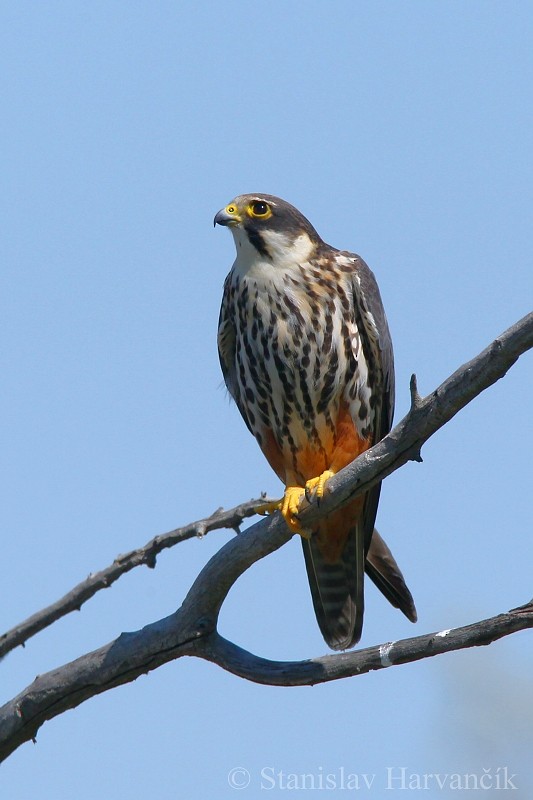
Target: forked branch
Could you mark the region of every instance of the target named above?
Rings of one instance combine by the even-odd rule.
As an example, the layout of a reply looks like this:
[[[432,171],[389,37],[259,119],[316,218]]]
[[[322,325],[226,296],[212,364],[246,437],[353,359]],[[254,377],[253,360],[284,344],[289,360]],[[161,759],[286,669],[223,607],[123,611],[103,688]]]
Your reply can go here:
[[[168,617],[133,633],[125,633],[112,642],[38,678],[34,682],[0,710],[0,760],[4,759],[23,742],[32,739],[45,721],[97,694],[130,681],[162,664],[186,655],[207,659],[244,678],[261,683],[289,686],[315,684],[421,659],[454,650],[483,645],[520,630],[533,627],[533,607],[531,603],[496,617],[453,630],[429,634],[348,653],[326,656],[300,662],[272,662],[253,655],[222,638],[217,631],[218,613],[232,585],[252,564],[285,544],[292,535],[277,514],[255,524],[243,534],[229,541],[208,563],[195,581],[180,609]],[[485,351],[458,370],[428,397],[420,398],[413,381],[411,385],[412,406],[410,412],[384,439],[327,482],[329,491],[319,505],[302,503],[301,519],[306,522],[326,514],[368,488],[410,460],[419,458],[422,444],[478,394],[504,375],[520,356],[533,346],[533,314],[529,314],[499,337]]]

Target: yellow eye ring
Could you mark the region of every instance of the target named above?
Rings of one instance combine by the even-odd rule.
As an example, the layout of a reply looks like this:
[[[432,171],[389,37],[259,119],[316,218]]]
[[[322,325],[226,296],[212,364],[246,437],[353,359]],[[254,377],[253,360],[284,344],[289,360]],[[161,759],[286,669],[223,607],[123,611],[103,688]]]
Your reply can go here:
[[[264,201],[260,200],[255,200],[249,205],[247,210],[250,216],[254,218],[263,219],[267,219],[272,215],[272,211],[270,205]]]

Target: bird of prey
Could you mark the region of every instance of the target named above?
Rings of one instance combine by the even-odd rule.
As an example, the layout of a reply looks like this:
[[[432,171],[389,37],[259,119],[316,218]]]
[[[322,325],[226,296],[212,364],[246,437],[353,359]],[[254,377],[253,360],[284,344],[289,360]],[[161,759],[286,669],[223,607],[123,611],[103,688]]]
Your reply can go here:
[[[230,228],[238,254],[224,285],[218,332],[219,355],[226,386],[271,467],[286,486],[283,500],[257,511],[280,510],[290,528],[301,534],[306,567],[317,621],[326,642],[334,651],[349,648],[361,638],[364,605],[363,582],[365,570],[387,599],[411,620],[416,621],[414,602],[391,552],[374,527],[380,491],[380,484],[315,524],[311,530],[302,530],[297,516],[302,495],[322,497],[328,479],[390,432],[394,402],[394,376],[392,343],[379,291],[373,273],[358,255],[330,247],[297,209],[278,197],[261,193],[239,195],[215,215],[214,223]]]

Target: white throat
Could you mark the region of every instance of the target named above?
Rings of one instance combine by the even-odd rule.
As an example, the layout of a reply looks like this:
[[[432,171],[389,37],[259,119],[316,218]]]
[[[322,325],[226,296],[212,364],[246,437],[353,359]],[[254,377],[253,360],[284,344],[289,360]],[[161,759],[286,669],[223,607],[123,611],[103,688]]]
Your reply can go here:
[[[275,231],[263,231],[261,235],[269,256],[264,255],[258,251],[254,245],[250,242],[246,233],[239,225],[230,229],[233,235],[237,252],[234,268],[240,273],[252,276],[259,271],[266,272],[291,269],[307,262],[315,246],[308,234],[304,232],[294,239]]]

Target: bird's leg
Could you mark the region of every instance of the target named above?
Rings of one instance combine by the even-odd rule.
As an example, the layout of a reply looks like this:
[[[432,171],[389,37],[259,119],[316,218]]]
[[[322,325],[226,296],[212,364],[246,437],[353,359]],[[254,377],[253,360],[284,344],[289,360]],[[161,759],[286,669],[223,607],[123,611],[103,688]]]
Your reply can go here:
[[[309,534],[302,528],[298,520],[298,514],[300,502],[305,493],[305,488],[298,486],[288,486],[286,488],[280,510],[286,522],[290,529],[308,539]]]
[[[255,513],[262,515],[269,515],[279,510],[284,518],[290,530],[301,535],[304,538],[310,538],[312,533],[301,527],[298,518],[298,514],[300,502],[304,495],[310,503],[313,493],[318,502],[323,497],[326,481],[336,473],[332,470],[328,469],[318,476],[307,481],[305,487],[297,486],[286,486],[284,496],[279,500],[268,502],[255,507]]]
[[[257,514],[271,514],[278,510],[280,511],[290,529],[294,532],[299,534],[304,538],[309,538],[311,533],[301,527],[297,518],[300,502],[302,498],[306,493],[306,489],[300,486],[287,486],[282,499],[278,501],[269,502],[256,507],[255,510]]]
[[[305,492],[306,499],[310,502],[313,490],[315,490],[315,496],[318,502],[323,496],[326,481],[336,473],[333,470],[329,469],[324,471],[321,475],[306,481]]]

